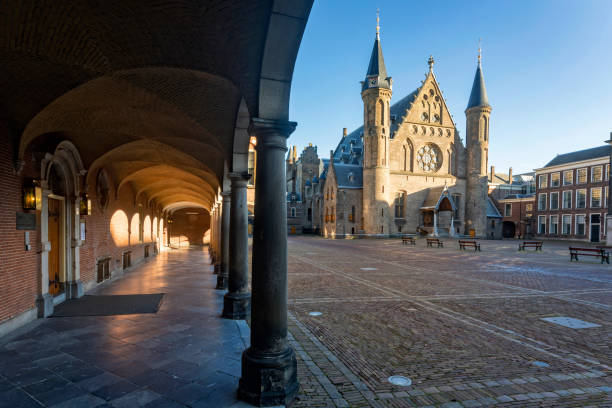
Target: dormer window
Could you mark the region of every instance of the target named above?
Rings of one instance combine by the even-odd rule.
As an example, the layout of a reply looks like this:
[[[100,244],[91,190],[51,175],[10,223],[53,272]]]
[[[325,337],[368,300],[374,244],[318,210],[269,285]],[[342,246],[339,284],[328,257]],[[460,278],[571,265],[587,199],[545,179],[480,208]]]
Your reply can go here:
[[[353,174],[352,172],[348,174],[348,178],[349,182],[353,182],[354,180],[354,172]]]

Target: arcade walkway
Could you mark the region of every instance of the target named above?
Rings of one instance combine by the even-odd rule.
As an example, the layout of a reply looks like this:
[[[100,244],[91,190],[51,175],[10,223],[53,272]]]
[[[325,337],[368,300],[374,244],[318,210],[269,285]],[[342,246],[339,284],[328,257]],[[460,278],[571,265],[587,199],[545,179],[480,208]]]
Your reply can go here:
[[[148,262],[137,266],[120,278],[98,287],[93,294],[107,295],[165,293],[159,311],[155,314],[84,317],[50,318],[37,321],[0,340],[0,407],[94,407],[99,406],[132,407],[144,406],[151,407],[247,407],[251,405],[236,401],[236,394],[240,372],[240,357],[249,340],[249,329],[245,322],[219,318],[223,305],[223,291],[215,291],[216,276],[212,274],[208,256],[199,250],[173,250],[163,252]]]

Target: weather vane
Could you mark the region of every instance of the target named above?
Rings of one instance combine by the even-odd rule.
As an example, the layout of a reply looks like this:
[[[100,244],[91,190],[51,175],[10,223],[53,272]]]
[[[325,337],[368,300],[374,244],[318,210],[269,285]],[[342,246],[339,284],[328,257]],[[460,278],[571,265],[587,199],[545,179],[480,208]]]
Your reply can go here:
[[[377,8],[377,16],[376,20],[377,22],[376,29],[376,33],[377,39],[379,36],[379,32],[380,28],[379,23],[379,8]]]
[[[480,64],[481,60],[481,38],[479,38],[479,42],[478,55],[478,61]]]

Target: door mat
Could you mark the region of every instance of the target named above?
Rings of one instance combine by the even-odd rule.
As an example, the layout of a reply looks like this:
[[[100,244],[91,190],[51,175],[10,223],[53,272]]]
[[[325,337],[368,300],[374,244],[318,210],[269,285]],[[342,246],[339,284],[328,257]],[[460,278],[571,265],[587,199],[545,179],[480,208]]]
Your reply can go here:
[[[86,295],[77,299],[72,299],[55,306],[52,317],[94,316],[124,315],[129,314],[156,313],[160,306],[164,293],[156,294],[113,295]]]

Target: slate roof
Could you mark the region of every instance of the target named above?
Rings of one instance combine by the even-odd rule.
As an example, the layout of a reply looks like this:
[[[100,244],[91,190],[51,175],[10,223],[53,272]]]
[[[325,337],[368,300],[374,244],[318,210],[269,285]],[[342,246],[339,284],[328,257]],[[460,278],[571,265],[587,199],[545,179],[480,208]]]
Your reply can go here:
[[[336,177],[338,188],[362,188],[363,184],[363,168],[359,165],[344,164],[338,163],[339,164],[334,163],[334,169]]]
[[[610,157],[610,147],[611,146],[607,145],[597,147],[573,152],[558,155],[544,166],[544,168],[547,167],[561,165],[569,163],[593,159],[606,157]]]
[[[487,203],[486,216],[489,218],[503,218],[494,204],[491,199],[492,198],[487,197]]]
[[[378,83],[377,87],[384,88],[391,88],[391,84],[387,74],[386,67],[384,61],[380,39],[377,34],[374,44],[369,63],[368,69],[366,75],[366,81],[363,82],[362,90],[368,89],[368,85],[367,78],[378,77]]]
[[[421,207],[423,209],[431,209],[436,208],[439,201],[441,195],[444,190],[443,185],[438,187],[433,187],[428,189],[427,195]]]
[[[478,106],[490,106],[487,95],[486,90],[484,79],[480,62],[479,61],[477,68],[468,104],[467,109]]]

